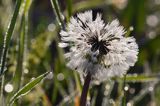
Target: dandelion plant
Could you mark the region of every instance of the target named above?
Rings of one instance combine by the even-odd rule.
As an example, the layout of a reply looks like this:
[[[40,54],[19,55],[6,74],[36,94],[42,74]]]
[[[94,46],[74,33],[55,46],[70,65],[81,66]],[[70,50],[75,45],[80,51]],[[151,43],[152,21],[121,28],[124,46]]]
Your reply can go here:
[[[68,59],[68,61],[67,66],[73,70],[77,71],[81,74],[86,77],[86,79],[84,83],[84,86],[81,97],[81,106],[85,106],[85,102],[87,101],[83,98],[86,98],[87,91],[90,80],[104,81],[105,80],[115,76],[122,76],[126,73],[130,66],[134,66],[135,62],[137,61],[138,47],[136,43],[135,38],[131,37],[126,37],[124,36],[126,32],[124,28],[124,27],[119,25],[119,21],[116,19],[111,22],[107,24],[105,24],[100,13],[99,12],[94,20],[94,18],[92,14],[92,11],[85,11],[87,12],[77,14],[77,17],[73,17],[71,18],[66,31],[62,30],[60,33],[62,42],[58,44],[61,47],[70,47],[70,51],[69,52],[65,54],[66,59]]]

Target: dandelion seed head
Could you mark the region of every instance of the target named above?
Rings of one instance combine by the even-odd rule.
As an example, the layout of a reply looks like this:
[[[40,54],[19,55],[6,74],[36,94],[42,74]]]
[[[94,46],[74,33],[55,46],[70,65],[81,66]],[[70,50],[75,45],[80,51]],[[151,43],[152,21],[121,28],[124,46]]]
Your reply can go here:
[[[85,11],[87,12],[77,14],[77,17],[71,17],[70,22],[67,26],[67,30],[66,31],[62,30],[60,33],[62,41],[59,44],[60,47],[69,47],[70,51],[64,54],[68,62],[67,65],[70,68],[77,71],[82,74],[85,75],[89,72],[94,80],[102,81],[114,76],[123,76],[129,68],[130,66],[134,66],[135,62],[137,61],[138,47],[137,45],[134,37],[126,37],[124,36],[126,32],[123,26],[120,26],[119,21],[116,19],[107,24],[106,25],[102,19],[102,15],[98,13],[95,19],[93,19],[92,11]]]

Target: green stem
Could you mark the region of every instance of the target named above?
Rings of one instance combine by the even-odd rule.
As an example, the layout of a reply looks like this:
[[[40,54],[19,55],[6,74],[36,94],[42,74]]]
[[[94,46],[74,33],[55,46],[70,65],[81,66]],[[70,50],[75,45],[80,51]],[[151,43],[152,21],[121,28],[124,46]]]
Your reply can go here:
[[[0,75],[4,73],[5,69],[4,71],[5,67],[5,63],[8,49],[9,45],[12,35],[16,22],[18,15],[21,4],[21,1],[23,0],[17,0],[16,5],[13,16],[9,24],[8,30],[7,31],[4,37],[3,46],[3,48],[1,58],[1,63],[0,61],[1,66]]]
[[[4,83],[5,79],[5,75],[2,75],[1,78],[1,90],[0,94],[1,92],[0,97],[0,104],[3,106],[4,106],[4,102],[3,93]]]
[[[74,75],[76,84],[77,90],[81,92],[82,91],[82,87],[80,83],[80,80],[76,72],[74,72]]]
[[[13,15],[13,17],[12,17],[7,30],[4,37],[3,46],[2,52],[0,60],[1,69],[0,70],[0,75],[2,78],[1,87],[1,91],[0,98],[3,102],[4,97],[3,99],[3,94],[4,80],[5,80],[4,75],[1,75],[4,73],[5,69],[6,58],[9,45],[12,35],[16,22],[18,15],[22,0],[18,0],[16,1],[16,5]]]
[[[126,83],[126,75],[125,73],[123,83],[123,88],[122,86],[123,89],[123,94],[124,92],[123,96],[122,101],[122,106],[126,106],[126,95],[127,97],[125,89]]]
[[[23,14],[20,27],[20,28],[19,44],[17,45],[19,46],[18,55],[17,62],[16,71],[13,79],[14,83],[15,84],[13,84],[15,88],[14,89],[15,93],[16,92],[20,89],[22,79],[21,81],[22,78],[23,70],[24,54],[24,49],[25,35],[25,21],[24,23],[25,19],[25,17]]]
[[[72,0],[67,0],[67,11],[68,15],[67,18],[67,22],[69,22],[69,20],[72,14]]]
[[[59,5],[57,0],[50,0],[51,4],[55,14],[56,14],[58,22],[58,23],[64,31],[65,27],[65,24],[64,26],[63,18],[61,17],[63,17],[61,12],[60,9]]]

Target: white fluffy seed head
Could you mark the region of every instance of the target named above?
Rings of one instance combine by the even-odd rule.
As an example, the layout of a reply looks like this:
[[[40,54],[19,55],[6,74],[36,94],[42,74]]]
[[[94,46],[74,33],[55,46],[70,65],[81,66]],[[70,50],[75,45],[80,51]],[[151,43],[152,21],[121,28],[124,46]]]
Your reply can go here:
[[[98,13],[95,19],[96,20],[93,20],[92,11],[86,11],[88,12],[80,13],[76,16],[78,17],[73,17],[71,18],[66,31],[62,30],[60,33],[62,42],[60,43],[60,47],[69,47],[70,51],[67,53],[65,55],[68,61],[67,66],[72,69],[77,71],[82,74],[85,75],[89,72],[94,80],[103,81],[111,77],[116,76],[120,76],[124,75],[129,68],[130,66],[134,66],[135,62],[137,61],[138,47],[136,43],[135,38],[131,37],[126,37],[124,36],[126,32],[124,29],[124,27],[119,25],[119,21],[117,19],[107,24],[105,24],[103,20],[101,18],[101,14]]]

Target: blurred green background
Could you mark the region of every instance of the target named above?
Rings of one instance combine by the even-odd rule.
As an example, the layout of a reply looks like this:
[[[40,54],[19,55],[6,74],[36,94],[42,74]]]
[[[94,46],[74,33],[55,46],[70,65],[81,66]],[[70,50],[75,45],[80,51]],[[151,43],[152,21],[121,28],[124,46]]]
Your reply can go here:
[[[79,101],[81,89],[80,77],[75,71],[68,69],[65,65],[65,59],[63,58],[63,54],[66,50],[61,49],[57,45],[60,40],[59,33],[61,29],[58,23],[56,15],[52,6],[50,0],[22,0],[22,3],[14,31],[12,35],[12,39],[9,45],[8,53],[6,63],[5,81],[3,90],[4,92],[5,103],[7,103],[9,98],[30,81],[42,74],[50,70],[53,74],[51,73],[26,95],[18,99],[14,104],[16,106],[79,106]],[[160,0],[58,0],[59,7],[64,17],[64,23],[69,22],[69,17],[76,14],[77,12],[81,12],[87,10],[91,10],[95,13],[99,12],[103,14],[103,18],[107,23],[117,18],[120,22],[127,30],[133,26],[133,30],[129,36],[134,36],[139,46],[139,50],[138,61],[134,67],[130,68],[126,77],[125,93],[126,101],[126,106],[160,106],[160,31]],[[92,85],[90,92],[89,98],[91,106],[119,106],[124,98],[123,93],[123,78],[112,78],[114,79],[96,85]],[[16,0],[0,0],[0,55],[1,57],[4,36],[10,19],[14,11]],[[22,37],[24,32],[25,37]],[[27,9],[24,9],[25,5]]]

